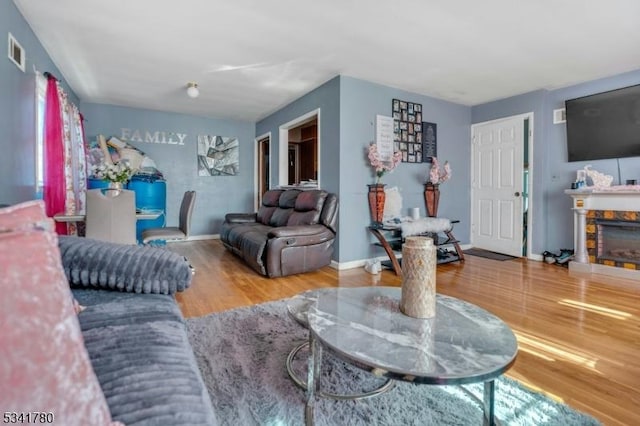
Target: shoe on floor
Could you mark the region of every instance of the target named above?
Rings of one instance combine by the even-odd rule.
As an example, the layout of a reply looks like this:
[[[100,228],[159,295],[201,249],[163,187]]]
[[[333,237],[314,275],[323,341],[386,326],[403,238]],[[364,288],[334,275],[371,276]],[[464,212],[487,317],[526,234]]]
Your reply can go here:
[[[381,272],[381,262],[378,260],[369,260],[371,261],[367,261],[364,267],[365,271],[372,274],[377,274]]]
[[[556,258],[556,262],[560,264],[564,264],[573,259],[574,255],[572,250],[568,250],[564,251],[564,249],[561,254]]]

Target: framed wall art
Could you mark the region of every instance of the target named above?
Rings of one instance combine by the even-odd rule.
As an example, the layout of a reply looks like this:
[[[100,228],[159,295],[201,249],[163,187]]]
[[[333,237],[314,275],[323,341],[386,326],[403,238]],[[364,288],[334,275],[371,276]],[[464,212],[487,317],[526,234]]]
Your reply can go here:
[[[392,116],[394,120],[394,149],[402,152],[402,161],[412,163],[420,163],[431,160],[425,156],[423,147],[424,139],[422,116],[422,104],[393,99],[392,104]]]
[[[214,135],[198,135],[197,144],[198,176],[230,176],[237,175],[239,171],[239,140],[235,137],[226,137]]]

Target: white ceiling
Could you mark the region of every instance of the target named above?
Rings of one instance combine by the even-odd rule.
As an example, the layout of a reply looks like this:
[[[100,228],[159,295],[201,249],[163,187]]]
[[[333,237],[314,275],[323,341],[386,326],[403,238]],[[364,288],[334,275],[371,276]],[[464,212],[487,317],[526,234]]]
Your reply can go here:
[[[340,73],[346,75],[466,105],[473,105],[539,89],[553,89],[640,68],[640,0],[403,0],[375,2],[363,0],[106,0],[57,0],[52,4],[38,0],[14,0],[72,89],[84,101],[252,121],[261,119]],[[201,95],[196,100],[186,97],[186,83],[193,80],[199,84]]]

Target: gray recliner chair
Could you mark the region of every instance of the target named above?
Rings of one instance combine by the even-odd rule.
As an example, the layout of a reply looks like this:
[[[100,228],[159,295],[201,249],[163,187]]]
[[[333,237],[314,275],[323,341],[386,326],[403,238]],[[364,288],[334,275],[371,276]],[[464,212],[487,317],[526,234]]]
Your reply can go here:
[[[196,192],[194,191],[185,191],[180,208],[179,219],[179,226],[175,227],[149,228],[142,232],[142,240],[143,244],[147,244],[153,241],[160,240],[168,241],[183,240],[188,238],[190,234],[191,218],[195,202]]]

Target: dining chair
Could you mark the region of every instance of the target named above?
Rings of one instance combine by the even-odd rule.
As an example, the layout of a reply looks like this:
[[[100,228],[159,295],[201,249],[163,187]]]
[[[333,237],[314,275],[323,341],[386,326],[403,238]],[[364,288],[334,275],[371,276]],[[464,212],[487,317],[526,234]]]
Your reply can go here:
[[[190,234],[191,218],[195,202],[196,192],[194,191],[186,191],[182,199],[179,216],[179,225],[176,227],[149,228],[144,230],[142,234],[142,240],[143,244],[147,244],[153,241],[162,240],[167,241],[184,240],[188,238]]]
[[[135,192],[130,190],[110,189],[92,189],[87,191],[86,208],[86,237],[111,242],[125,244],[136,244],[136,219]]]

